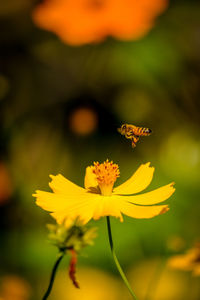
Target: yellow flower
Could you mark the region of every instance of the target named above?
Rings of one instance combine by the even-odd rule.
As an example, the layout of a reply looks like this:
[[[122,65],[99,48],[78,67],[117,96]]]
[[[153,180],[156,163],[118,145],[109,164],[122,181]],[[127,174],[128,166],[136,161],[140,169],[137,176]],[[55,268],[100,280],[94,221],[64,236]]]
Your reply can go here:
[[[172,183],[169,184],[147,193],[142,194],[132,195],[142,191],[150,184],[154,172],[154,168],[150,167],[150,163],[142,164],[132,176],[124,183],[113,189],[113,185],[120,173],[118,165],[107,160],[101,164],[97,162],[92,166],[86,168],[85,183],[84,181],[85,188],[80,187],[70,181],[61,175],[54,176],[50,175],[52,181],[48,184],[54,193],[38,191],[32,196],[37,197],[36,204],[45,210],[49,211],[59,224],[65,222],[68,226],[74,219],[79,219],[84,225],[92,219],[96,220],[104,216],[113,216],[119,218],[122,223],[123,219],[122,214],[135,218],[151,218],[157,215],[162,214],[169,210],[168,205],[153,205],[164,201],[170,197],[175,190]]]
[[[200,243],[196,243],[196,245],[192,248],[189,249],[186,254],[178,255],[176,255],[172,257],[168,260],[168,265],[172,268],[181,270],[186,271],[192,271],[192,274],[195,276],[200,276]]]

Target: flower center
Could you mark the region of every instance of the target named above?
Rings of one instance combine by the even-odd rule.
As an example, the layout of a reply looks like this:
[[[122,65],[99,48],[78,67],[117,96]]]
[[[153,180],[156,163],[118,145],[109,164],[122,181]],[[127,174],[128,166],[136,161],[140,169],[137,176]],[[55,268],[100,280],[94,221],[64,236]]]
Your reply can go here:
[[[113,161],[109,162],[108,159],[103,163],[101,164],[98,162],[94,162],[93,172],[96,176],[97,182],[103,196],[111,196],[113,188],[114,183],[119,176],[120,173],[119,168],[117,164],[113,164]]]

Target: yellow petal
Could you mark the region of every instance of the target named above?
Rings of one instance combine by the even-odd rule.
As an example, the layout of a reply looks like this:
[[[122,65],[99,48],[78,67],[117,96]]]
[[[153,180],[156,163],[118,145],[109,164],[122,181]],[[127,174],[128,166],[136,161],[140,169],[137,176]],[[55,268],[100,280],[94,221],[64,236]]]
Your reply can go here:
[[[112,196],[116,198],[114,199],[119,199],[119,197],[123,198],[123,200],[127,200],[126,201],[134,204],[145,205],[151,205],[156,204],[162,202],[166,200],[174,193],[175,189],[173,186],[174,183],[170,183],[170,184],[164,186],[160,188],[154,190],[150,192],[141,194],[142,195],[124,196],[123,195],[121,196],[114,195]]]
[[[60,225],[63,221],[68,220],[73,220],[77,219],[81,221],[83,223],[81,224],[86,224],[91,219],[97,220],[102,217],[107,216],[112,216],[116,217],[120,219],[120,221],[123,221],[123,218],[118,207],[115,203],[115,201],[111,198],[113,197],[104,197],[100,195],[96,195],[93,199],[89,198],[88,199],[84,201],[80,201],[65,210],[57,211],[51,214],[57,221]]]
[[[86,201],[88,199],[92,198],[93,201],[94,194],[88,193],[83,188],[83,192],[78,194],[64,195],[66,194],[58,194],[41,191],[35,191],[37,192],[33,196],[37,198],[36,203],[39,206],[48,211],[54,212],[55,211],[65,210],[70,208],[74,206],[78,203]]]
[[[36,204],[45,210],[50,211],[60,210],[66,208],[67,206],[67,201],[68,203],[67,197],[62,195],[58,195],[53,193],[46,192],[38,190],[38,191],[35,192],[37,193],[32,195],[35,197],[36,197]]]
[[[150,183],[153,177],[154,169],[153,167],[150,167],[150,163],[145,163],[147,164],[142,164],[132,176],[125,182],[114,189],[114,194],[134,194],[139,192],[145,189]]]
[[[50,188],[52,189],[54,193],[59,194],[65,194],[69,196],[69,195],[82,192],[84,191],[84,189],[73,183],[60,174],[59,174],[55,176],[54,175],[50,175],[50,177],[52,180],[49,184]]]
[[[112,197],[106,196],[100,196],[99,199],[97,199],[93,216],[94,220],[98,220],[100,217],[109,216],[113,216],[120,219],[121,223],[123,220],[123,218],[117,204],[116,203],[115,199],[111,196]]]
[[[168,211],[169,210],[168,205],[150,206],[139,206],[123,201],[120,206],[121,206],[120,209],[122,213],[130,217],[141,219],[146,218],[151,218],[160,214],[162,214]]]
[[[96,175],[94,174],[92,170],[93,170],[93,167],[87,167],[86,170],[84,182],[84,187],[89,191],[94,192],[96,192],[94,191],[99,192],[97,178],[96,180]]]
[[[95,207],[95,199],[86,198],[85,201],[78,201],[74,204],[68,207],[68,209],[58,211],[51,213],[52,217],[54,217],[59,224],[63,223],[63,221],[68,222],[70,222],[70,220],[76,220],[81,221],[82,224],[86,224],[93,216],[94,211]]]

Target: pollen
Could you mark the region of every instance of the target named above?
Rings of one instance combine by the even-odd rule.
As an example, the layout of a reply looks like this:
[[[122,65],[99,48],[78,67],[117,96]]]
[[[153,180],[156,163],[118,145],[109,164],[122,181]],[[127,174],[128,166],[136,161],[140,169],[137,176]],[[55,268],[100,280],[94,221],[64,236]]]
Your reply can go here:
[[[102,195],[107,196],[111,196],[112,192],[113,186],[115,182],[120,175],[120,173],[118,165],[113,163],[113,161],[109,162],[108,158],[104,163],[94,162],[93,171],[93,172],[96,176],[97,181]]]

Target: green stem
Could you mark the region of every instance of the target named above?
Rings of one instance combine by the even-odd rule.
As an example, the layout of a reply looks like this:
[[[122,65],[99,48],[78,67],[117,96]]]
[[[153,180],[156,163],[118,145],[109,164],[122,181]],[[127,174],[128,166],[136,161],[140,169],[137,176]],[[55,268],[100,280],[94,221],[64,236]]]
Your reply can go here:
[[[109,241],[110,246],[112,255],[117,268],[121,276],[121,277],[129,291],[133,298],[133,299],[138,300],[129,283],[120,265],[114,250],[114,248],[112,236],[110,220],[109,216],[107,216],[107,225]]]
[[[58,267],[61,261],[64,256],[64,251],[58,258],[52,270],[52,271],[49,284],[48,288],[44,296],[43,296],[42,300],[46,300],[50,294],[50,293],[52,289],[56,273]]]

